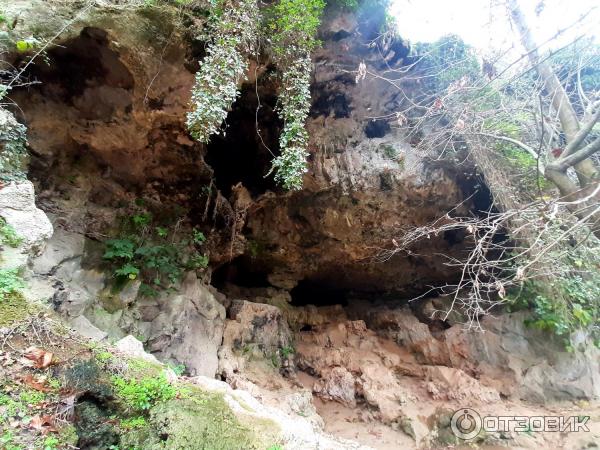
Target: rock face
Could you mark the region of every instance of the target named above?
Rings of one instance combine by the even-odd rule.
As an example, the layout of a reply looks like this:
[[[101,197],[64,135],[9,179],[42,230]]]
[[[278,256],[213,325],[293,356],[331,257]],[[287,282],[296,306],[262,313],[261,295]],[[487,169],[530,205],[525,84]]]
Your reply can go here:
[[[289,368],[289,362],[286,348],[291,354],[292,336],[287,323],[280,309],[275,306],[251,302],[244,300],[234,300],[229,308],[229,316],[230,320],[226,321],[222,344],[219,355],[219,372],[226,378],[243,369],[246,358],[257,357],[268,358],[277,364],[281,364],[283,368]]]
[[[32,182],[27,181],[21,182],[12,182],[7,185],[0,188],[0,217],[4,218],[7,224],[11,225],[23,240],[21,250],[27,253],[38,254],[42,252],[46,240],[52,236],[53,228],[45,213],[36,207],[34,189]]]
[[[197,280],[195,276],[189,275],[184,281],[179,292],[175,295],[170,296],[164,300],[163,308],[155,319],[150,323],[148,338],[148,349],[163,360],[184,362],[191,374],[214,377],[217,371],[218,363],[217,353],[222,341],[225,315],[225,308],[219,303],[208,289]]]
[[[243,85],[241,98],[232,108],[227,136],[215,137],[208,146],[191,141],[184,125],[190,91],[203,50],[186,36],[175,13],[167,7],[156,10],[103,10],[91,5],[47,52],[51,65],[40,62],[28,74],[42,83],[14,92],[13,98],[22,109],[33,154],[30,173],[38,192],[38,203],[49,215],[53,225],[35,205],[32,183],[11,184],[0,189],[0,214],[24,236],[28,252],[42,252],[31,263],[30,283],[38,298],[49,302],[80,334],[95,340],[119,340],[117,347],[128,354],[184,365],[199,387],[222,393],[236,412],[277,422],[286,434],[286,448],[359,448],[321,434],[323,420],[316,414],[313,396],[325,418],[328,405],[353,414],[350,428],[376,424],[403,435],[395,448],[451,444],[449,409],[473,405],[491,413],[503,401],[597,400],[600,396],[600,353],[583,338],[573,353],[567,353],[545,335],[523,327],[524,314],[506,314],[483,320],[484,334],[469,333],[461,327],[459,313],[444,321],[427,319],[426,307],[402,302],[430,286],[454,280],[456,273],[437,254],[459,255],[469,246],[460,236],[432,236],[414,254],[398,254],[388,261],[377,260],[378,250],[393,245],[392,238],[404,228],[427,223],[459,205],[457,214],[473,212],[474,200],[463,201],[476,189],[463,169],[439,166],[413,150],[411,138],[400,134],[394,122],[404,100],[388,84],[374,78],[357,83],[353,75],[336,69],[354,70],[363,60],[376,65],[382,51],[392,69],[400,64],[406,49],[397,41],[393,51],[368,44],[378,31],[377,20],[345,14],[326,18],[321,34],[324,46],[315,53],[309,169],[302,192],[284,193],[263,177],[270,161],[255,134],[257,115],[267,141],[277,142],[277,86],[262,63],[254,61],[255,83]],[[136,279],[115,292],[103,256],[103,241],[118,234],[120,219],[131,204],[149,205],[156,214],[177,217],[185,230],[202,229],[212,266],[205,271],[188,272],[176,289],[145,298]],[[41,15],[46,1],[17,1],[9,7]],[[290,414],[284,418],[255,402],[254,395]],[[60,26],[70,15],[59,5],[51,22]],[[436,298],[428,303],[433,308],[444,300]],[[264,100],[259,114],[257,96]],[[219,375],[231,385],[212,379]]]

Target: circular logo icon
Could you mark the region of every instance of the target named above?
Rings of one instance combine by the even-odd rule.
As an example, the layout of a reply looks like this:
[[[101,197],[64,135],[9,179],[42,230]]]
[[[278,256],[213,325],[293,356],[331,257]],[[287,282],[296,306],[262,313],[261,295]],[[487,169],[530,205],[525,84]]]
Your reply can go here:
[[[468,408],[464,408],[456,411],[452,417],[451,422],[451,428],[454,435],[459,438],[465,440],[469,440],[475,438],[481,430],[482,426],[482,420],[479,414],[475,410]]]

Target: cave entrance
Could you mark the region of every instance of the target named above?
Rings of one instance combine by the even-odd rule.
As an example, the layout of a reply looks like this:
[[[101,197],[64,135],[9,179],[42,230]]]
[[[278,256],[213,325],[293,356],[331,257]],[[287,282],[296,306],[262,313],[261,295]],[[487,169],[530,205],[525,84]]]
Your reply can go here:
[[[255,196],[259,195],[269,190],[278,191],[272,175],[266,176],[269,171],[273,158],[279,154],[278,140],[282,124],[275,110],[277,100],[275,84],[268,75],[264,75],[256,84],[248,83],[243,85],[239,96],[228,115],[226,121],[226,128],[222,134],[212,136],[207,147],[206,163],[213,168],[217,187],[227,198],[230,194],[232,186],[240,182]]]
[[[306,279],[300,281],[290,292],[292,300],[291,306],[304,306],[308,305],[323,306],[339,305],[344,306],[348,306],[348,301],[351,291],[337,288],[333,285],[326,282]]]
[[[84,119],[110,119],[115,112],[115,107],[120,106],[124,109],[131,109],[131,97],[134,84],[133,76],[119,58],[119,54],[109,47],[108,33],[100,28],[85,27],[78,36],[67,40],[47,51],[47,58],[38,60],[29,66],[23,76],[27,88],[22,90],[37,89],[46,98],[67,103],[77,107]],[[25,62],[20,60],[17,65]],[[27,87],[27,82],[33,83]]]
[[[211,284],[220,291],[225,290],[228,285],[233,285],[246,288],[271,287],[271,285],[268,280],[268,275],[269,271],[264,268],[254,264],[252,258],[246,255],[240,255],[229,262],[221,266],[214,271],[211,278]]]

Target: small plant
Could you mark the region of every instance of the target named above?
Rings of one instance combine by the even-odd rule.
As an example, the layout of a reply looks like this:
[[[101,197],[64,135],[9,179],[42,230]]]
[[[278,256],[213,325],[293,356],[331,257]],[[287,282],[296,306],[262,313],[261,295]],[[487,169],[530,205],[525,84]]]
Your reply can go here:
[[[0,217],[0,244],[9,246],[14,248],[18,247],[21,243],[22,239],[11,225],[7,224],[4,218]]]
[[[146,212],[141,212],[127,219],[121,231],[123,235],[115,239],[107,240],[104,256],[114,267],[113,273],[119,285],[131,280],[139,279],[143,282],[139,293],[148,297],[156,296],[159,289],[167,289],[179,282],[185,270],[194,270],[205,269],[209,263],[209,257],[200,253],[192,246],[202,244],[206,239],[201,231],[194,229],[191,239],[176,239],[176,233],[164,226],[153,225],[153,218],[151,214]]]
[[[44,439],[43,444],[43,449],[46,450],[56,450],[59,443],[60,443],[59,439],[54,436],[49,436]]]
[[[176,392],[175,388],[169,383],[164,375],[152,377],[145,377],[139,380],[134,378],[128,379],[118,376],[113,376],[112,381],[117,395],[125,404],[129,408],[138,412],[143,412],[148,410],[153,406],[160,402],[170,400],[175,396]]]
[[[42,402],[46,399],[46,395],[44,393],[32,390],[26,390],[19,393],[19,400],[28,405],[34,405],[38,404]]]
[[[138,428],[142,428],[147,425],[147,423],[146,419],[142,416],[137,416],[139,417],[135,417],[121,420],[119,425],[121,429],[129,430]]]
[[[388,144],[382,146],[382,151],[385,158],[392,160],[394,160],[398,158],[398,152],[396,148],[393,146]]]
[[[193,241],[194,243],[199,245],[203,244],[206,240],[204,233],[196,229],[194,229],[193,232]]]
[[[280,352],[283,359],[287,359],[287,358],[295,353],[295,349],[291,346],[285,346],[280,349]]]
[[[207,266],[208,268],[209,260],[208,256],[204,255],[197,254],[192,256],[191,256],[188,261],[187,267],[190,269],[205,269]]]
[[[177,376],[182,376],[186,369],[186,366],[183,364],[169,364],[168,366],[170,367]]]
[[[0,302],[4,301],[10,296],[19,293],[25,286],[23,279],[19,273],[18,269],[0,269]]]

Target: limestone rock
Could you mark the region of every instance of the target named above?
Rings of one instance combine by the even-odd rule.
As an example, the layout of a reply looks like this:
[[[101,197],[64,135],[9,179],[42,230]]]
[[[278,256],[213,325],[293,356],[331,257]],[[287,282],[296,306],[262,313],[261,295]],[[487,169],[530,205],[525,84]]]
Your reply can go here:
[[[225,400],[237,417],[250,417],[264,421],[272,421],[281,429],[282,443],[286,449],[293,450],[319,449],[336,450],[347,450],[351,449],[366,450],[369,449],[356,443],[333,437],[323,433],[306,419],[296,415],[292,417],[275,408],[264,405],[246,391],[232,388],[227,383],[198,375],[191,380],[205,391],[221,393]]]
[[[100,341],[105,339],[108,335],[107,333],[99,329],[92,324],[86,317],[82,316],[78,316],[70,321],[70,326],[76,331],[83,336],[96,341]]]
[[[151,323],[148,342],[148,349],[162,360],[173,360],[184,364],[192,375],[203,375],[212,377],[217,373],[218,361],[217,353],[222,340],[225,315],[225,308],[217,301],[208,288],[199,281],[194,274],[190,273],[186,276],[178,292],[166,295],[161,300],[161,308],[159,313]]]
[[[290,330],[280,309],[272,305],[251,302],[246,300],[233,300],[229,310],[230,320],[226,320],[223,338],[223,344],[219,353],[220,364],[219,371],[226,376],[236,371],[244,364],[243,358],[254,356],[273,359],[285,365],[280,350],[287,347],[291,348],[292,339]]]
[[[12,226],[23,240],[22,246],[23,251],[38,254],[42,251],[46,240],[52,236],[53,232],[53,227],[45,213],[36,206],[33,184],[29,181],[21,181],[17,182],[12,182],[0,189],[0,216],[4,218],[8,224]]]
[[[143,343],[138,340],[135,337],[128,335],[115,343],[115,348],[119,351],[129,356],[140,358],[152,363],[160,364],[156,357],[148,353],[144,350]]]
[[[355,379],[351,373],[346,369],[342,367],[334,367],[321,373],[321,377],[313,386],[313,391],[318,395],[329,400],[334,400],[351,407],[356,407],[356,402]]]

